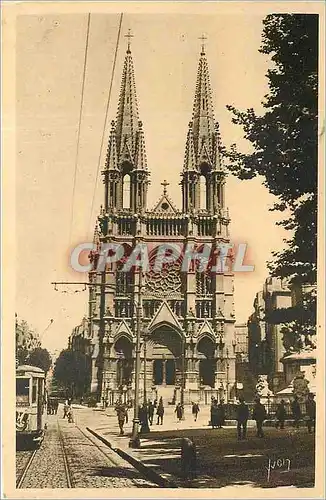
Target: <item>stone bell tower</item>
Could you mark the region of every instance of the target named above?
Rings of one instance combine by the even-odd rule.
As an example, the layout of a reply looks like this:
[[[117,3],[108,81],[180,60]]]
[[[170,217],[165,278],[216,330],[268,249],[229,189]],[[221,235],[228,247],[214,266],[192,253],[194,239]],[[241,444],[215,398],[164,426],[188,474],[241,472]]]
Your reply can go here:
[[[124,257],[118,262],[108,265],[104,272],[97,272],[95,266],[89,277],[104,286],[89,289],[92,302],[90,315],[94,356],[93,384],[99,395],[111,404],[120,396],[125,400],[134,398],[135,376],[140,378],[140,398],[151,399],[162,396],[166,403],[198,401],[209,404],[212,397],[229,400],[235,385],[235,321],[233,291],[233,275],[231,269],[215,266],[220,245],[229,243],[229,215],[225,203],[226,173],[221,161],[219,127],[214,118],[213,102],[206,53],[203,45],[200,53],[192,116],[187,135],[183,167],[181,171],[182,208],[177,208],[167,191],[168,182],[155,177],[163,186],[163,193],[151,209],[147,208],[147,194],[150,176],[146,158],[143,126],[139,119],[133,60],[129,41],[125,57],[116,121],[112,121],[105,167],[103,171],[104,183],[104,205],[98,218],[97,240],[101,243],[116,243],[124,246]],[[182,258],[164,265],[160,271],[155,270],[155,262],[161,245],[173,243],[183,251],[190,246],[199,255],[205,246],[212,248],[208,267],[201,271],[195,257],[186,271],[182,266]],[[138,267],[125,271],[123,265],[140,241],[148,251],[149,268],[144,272]],[[136,358],[137,334],[136,308],[141,296],[141,364],[137,374],[135,363]],[[96,250],[92,257],[94,264],[98,256]]]

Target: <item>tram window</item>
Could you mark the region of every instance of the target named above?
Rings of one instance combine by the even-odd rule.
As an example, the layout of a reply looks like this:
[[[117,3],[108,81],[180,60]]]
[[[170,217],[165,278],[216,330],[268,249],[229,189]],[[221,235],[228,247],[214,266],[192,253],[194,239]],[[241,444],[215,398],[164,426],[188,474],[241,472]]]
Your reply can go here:
[[[16,381],[16,397],[18,402],[27,402],[28,404],[29,396],[29,378],[17,378]]]
[[[36,402],[37,396],[37,379],[33,379],[32,392],[32,403]]]

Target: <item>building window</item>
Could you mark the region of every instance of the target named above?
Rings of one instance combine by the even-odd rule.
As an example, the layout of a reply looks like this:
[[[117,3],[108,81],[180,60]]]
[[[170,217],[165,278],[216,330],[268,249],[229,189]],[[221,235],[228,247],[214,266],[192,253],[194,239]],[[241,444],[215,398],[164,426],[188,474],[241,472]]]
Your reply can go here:
[[[207,207],[207,191],[206,180],[205,176],[201,175],[200,178],[200,209],[201,209],[205,210]]]
[[[128,209],[130,208],[130,178],[129,174],[126,174],[123,178],[123,208]]]

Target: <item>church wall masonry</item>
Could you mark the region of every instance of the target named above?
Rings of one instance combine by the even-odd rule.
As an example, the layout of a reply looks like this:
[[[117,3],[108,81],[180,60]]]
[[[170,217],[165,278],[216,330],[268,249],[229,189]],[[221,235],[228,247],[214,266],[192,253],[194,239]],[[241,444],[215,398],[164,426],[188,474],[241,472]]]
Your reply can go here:
[[[192,116],[188,126],[183,167],[181,173],[182,209],[177,209],[168,193],[168,182],[162,182],[162,195],[151,210],[146,206],[150,175],[146,157],[145,134],[139,115],[132,56],[129,42],[125,58],[116,120],[112,121],[105,166],[103,171],[104,189],[104,203],[99,214],[90,255],[89,282],[102,286],[90,287],[89,304],[89,331],[92,347],[92,391],[111,405],[119,397],[133,400],[135,379],[136,320],[139,310],[141,325],[141,362],[140,379],[141,395],[149,399],[162,396],[166,405],[180,400],[182,390],[185,404],[194,400],[209,404],[211,396],[228,401],[233,397],[235,388],[235,326],[233,268],[235,260],[239,265],[239,259],[234,257],[229,232],[230,217],[225,202],[226,173],[221,160],[219,126],[215,121],[206,54],[203,45],[199,59]]]

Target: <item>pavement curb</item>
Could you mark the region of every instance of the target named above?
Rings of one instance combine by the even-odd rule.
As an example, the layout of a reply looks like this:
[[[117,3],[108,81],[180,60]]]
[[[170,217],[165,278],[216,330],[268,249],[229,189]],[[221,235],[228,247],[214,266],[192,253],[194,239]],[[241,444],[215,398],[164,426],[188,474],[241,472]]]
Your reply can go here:
[[[92,429],[88,427],[85,428],[89,432],[111,449],[115,452],[122,458],[128,462],[132,465],[148,479],[149,479],[155,483],[159,486],[165,488],[179,488],[179,486],[173,481],[161,475],[151,467],[146,465],[140,460],[134,457],[132,454],[128,453],[120,448],[112,446],[112,443]]]

